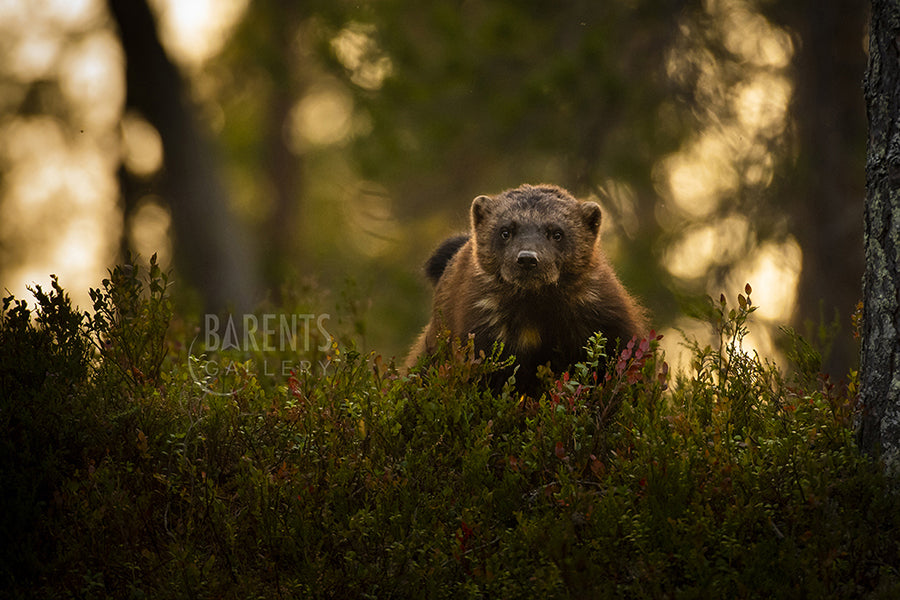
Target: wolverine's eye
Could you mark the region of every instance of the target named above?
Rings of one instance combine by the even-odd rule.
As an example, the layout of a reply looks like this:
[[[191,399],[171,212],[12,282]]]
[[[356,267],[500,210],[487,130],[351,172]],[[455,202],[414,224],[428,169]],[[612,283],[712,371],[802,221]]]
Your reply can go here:
[[[500,231],[500,238],[504,241],[508,241],[511,237],[511,231],[507,228],[502,228]]]

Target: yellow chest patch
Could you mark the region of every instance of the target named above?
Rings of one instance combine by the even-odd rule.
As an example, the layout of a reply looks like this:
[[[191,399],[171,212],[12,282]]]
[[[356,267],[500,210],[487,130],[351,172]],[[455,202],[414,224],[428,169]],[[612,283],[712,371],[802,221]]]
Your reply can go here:
[[[521,330],[518,337],[517,344],[520,349],[527,350],[537,349],[541,343],[541,337],[540,332],[537,328],[531,327],[526,327]]]

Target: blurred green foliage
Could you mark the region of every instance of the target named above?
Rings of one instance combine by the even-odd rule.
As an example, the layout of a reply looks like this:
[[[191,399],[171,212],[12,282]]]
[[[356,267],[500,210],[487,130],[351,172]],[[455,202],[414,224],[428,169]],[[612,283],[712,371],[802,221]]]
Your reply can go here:
[[[206,68],[214,92],[203,97],[223,117],[221,135],[238,205],[259,228],[274,284],[311,273],[333,290],[352,277],[371,300],[369,348],[400,356],[427,318],[428,294],[420,267],[443,236],[467,228],[468,205],[477,194],[492,193],[527,182],[553,182],[569,188],[580,197],[605,196],[606,223],[611,225],[607,248],[630,287],[650,302],[662,323],[675,313],[665,283],[671,278],[659,264],[653,242],[662,233],[653,213],[657,198],[651,176],[658,158],[676,150],[691,123],[666,92],[665,56],[677,31],[678,8],[647,2],[410,3],[392,0],[374,4],[349,2],[298,4],[252,2],[225,52]],[[330,123],[339,128],[336,135],[317,142],[315,130]],[[606,199],[610,181],[627,190],[628,198]],[[629,214],[629,230],[622,225],[621,213]]]
[[[859,295],[861,232],[851,226],[860,203],[864,122],[858,96],[819,93],[810,86],[822,79],[843,86],[855,63],[861,73],[865,60],[858,48],[847,48],[838,70],[820,39],[859,40],[863,19],[830,18],[820,31],[807,23],[809,10],[804,0],[774,4],[740,0],[712,3],[629,1],[413,3],[391,0],[376,2],[251,3],[226,50],[204,68],[209,90],[202,98],[218,117],[236,200],[260,231],[270,285],[313,273],[328,288],[337,288],[350,276],[370,298],[367,349],[402,356],[418,328],[427,321],[428,291],[419,271],[429,252],[445,236],[466,228],[470,199],[528,182],[553,182],[604,205],[603,245],[627,285],[648,305],[659,329],[672,326],[680,315],[679,305],[723,287],[736,266],[747,270],[765,242],[803,246],[796,315],[784,315],[804,331],[804,320],[820,320],[809,308],[823,299],[828,319],[835,309],[845,322]],[[701,199],[674,201],[668,161],[679,154],[693,161],[684,185]],[[836,244],[848,259],[821,266],[815,258]],[[836,373],[854,363],[852,348],[837,347]],[[680,261],[691,265],[689,277],[671,269],[672,254],[681,247]],[[816,186],[844,191],[827,206]],[[831,130],[847,143],[823,144],[816,135]],[[846,10],[844,0],[826,2],[829,16]],[[820,168],[821,154],[846,168]],[[833,126],[824,114],[847,115]],[[820,232],[844,232],[830,241]]]
[[[55,5],[17,5],[0,27],[7,35],[0,99],[9,149],[0,156],[3,214],[18,226],[5,229],[0,278],[49,271],[70,237],[87,251],[69,207],[82,205],[106,233],[91,260],[107,261],[113,250],[160,254],[214,311],[233,303],[242,310],[265,297],[279,303],[282,286],[314,279],[337,296],[349,280],[360,289],[367,328],[359,349],[400,356],[426,320],[429,300],[420,265],[444,236],[465,228],[471,198],[528,182],[550,181],[603,204],[603,247],[629,288],[647,305],[659,330],[681,325],[679,304],[745,280],[762,258],[781,295],[760,318],[758,342],[788,319],[812,340],[815,323],[846,320],[859,296],[865,123],[858,83],[866,62],[861,42],[865,17],[853,0],[718,0],[714,2],[615,0],[450,2],[257,0],[210,7],[194,39],[172,23],[192,21],[176,1],[85,2],[67,11]],[[839,344],[822,355],[825,369],[839,374],[854,362],[854,348]],[[59,158],[84,177],[42,183],[42,172]],[[78,66],[97,39],[104,39],[84,73]]]
[[[296,364],[286,377],[270,377],[259,367],[265,355],[228,349],[237,367],[220,394],[195,379],[183,340],[194,330],[183,317],[171,317],[164,274],[132,264],[118,267],[93,295],[94,313],[79,315],[56,283],[50,293],[36,288],[37,308],[7,297],[0,315],[0,453],[1,594],[11,597],[255,598],[270,597],[894,597],[900,589],[900,498],[879,467],[854,445],[855,383],[840,387],[806,369],[817,364],[804,343],[795,343],[796,375],[789,376],[741,346],[754,307],[748,286],[732,308],[724,297],[707,303],[706,316],[718,342],[707,345],[688,340],[694,361],[686,371],[671,375],[657,348],[658,337],[634,342],[612,357],[602,356],[603,339],[591,339],[585,361],[567,374],[545,374],[545,390],[538,399],[519,396],[511,382],[495,394],[483,383],[501,365],[461,342],[446,340],[438,355],[406,374],[337,340],[310,355],[327,366],[316,370]]]

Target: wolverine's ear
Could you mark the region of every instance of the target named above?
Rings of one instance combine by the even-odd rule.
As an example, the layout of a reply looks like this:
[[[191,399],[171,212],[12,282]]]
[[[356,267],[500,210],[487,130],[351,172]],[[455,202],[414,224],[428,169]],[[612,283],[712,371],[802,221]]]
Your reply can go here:
[[[474,229],[482,223],[486,216],[490,214],[490,210],[489,205],[492,199],[488,196],[480,195],[473,200],[471,207],[471,220],[472,228]]]
[[[585,223],[595,236],[599,231],[601,220],[601,211],[600,207],[597,203],[589,201],[581,203],[581,210]]]

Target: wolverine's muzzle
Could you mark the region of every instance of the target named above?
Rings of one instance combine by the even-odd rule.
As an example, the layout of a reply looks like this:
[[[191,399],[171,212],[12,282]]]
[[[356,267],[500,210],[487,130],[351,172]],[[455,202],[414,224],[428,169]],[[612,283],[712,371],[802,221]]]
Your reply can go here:
[[[528,250],[521,250],[517,256],[517,264],[524,269],[532,269],[538,265],[538,255],[536,252]]]

